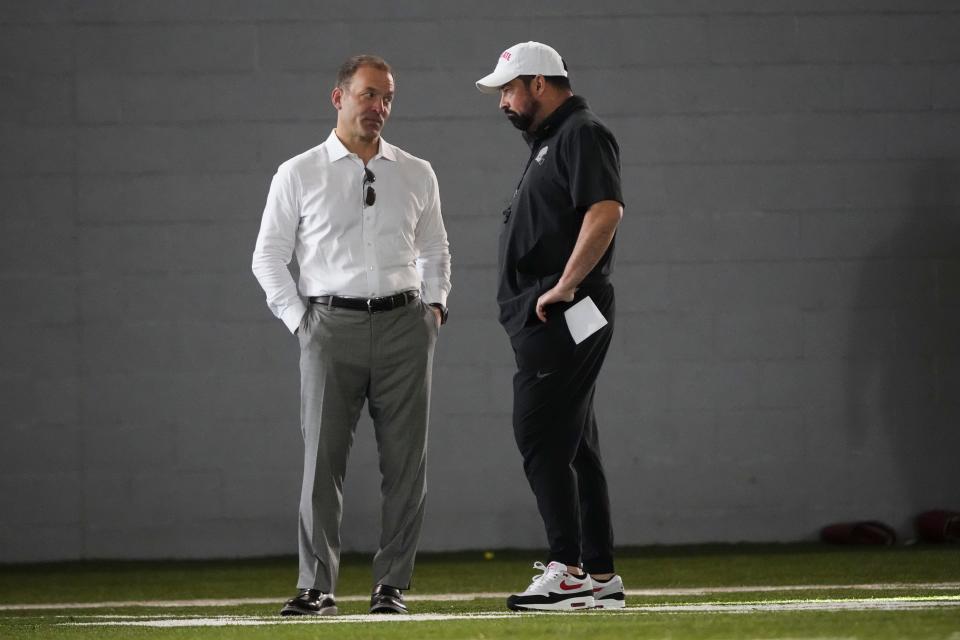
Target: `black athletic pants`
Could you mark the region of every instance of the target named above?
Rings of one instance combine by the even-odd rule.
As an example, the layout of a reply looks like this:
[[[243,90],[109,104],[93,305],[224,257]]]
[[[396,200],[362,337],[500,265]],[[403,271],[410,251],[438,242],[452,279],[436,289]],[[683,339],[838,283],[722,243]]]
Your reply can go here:
[[[550,551],[549,560],[575,566],[581,564],[588,573],[613,573],[613,539],[608,492],[599,449],[598,430],[593,408],[595,383],[610,343],[613,328],[614,296],[612,284],[604,284],[578,290],[575,302],[548,306],[548,322],[528,326],[511,339],[518,367],[514,380],[513,424],[516,441],[523,458],[524,468],[545,525]],[[570,337],[562,312],[588,294],[610,323],[577,346]]]

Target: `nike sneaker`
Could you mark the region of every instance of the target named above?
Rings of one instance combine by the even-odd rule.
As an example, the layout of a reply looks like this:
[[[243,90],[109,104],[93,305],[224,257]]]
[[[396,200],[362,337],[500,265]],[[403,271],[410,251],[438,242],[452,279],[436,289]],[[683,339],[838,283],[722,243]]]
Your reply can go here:
[[[554,561],[545,566],[539,561],[532,565],[543,573],[533,577],[531,583],[523,593],[509,595],[506,606],[513,611],[536,610],[559,611],[573,611],[594,608],[594,584],[588,574],[578,577],[568,573],[566,565]]]
[[[593,593],[596,608],[600,609],[625,608],[625,594],[622,580],[619,575],[615,575],[608,580],[604,582],[592,579]]]

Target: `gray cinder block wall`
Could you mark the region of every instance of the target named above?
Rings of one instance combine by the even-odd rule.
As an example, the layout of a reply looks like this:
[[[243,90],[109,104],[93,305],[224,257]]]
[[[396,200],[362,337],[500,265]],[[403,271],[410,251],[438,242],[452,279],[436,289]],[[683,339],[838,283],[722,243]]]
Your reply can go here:
[[[435,164],[453,251],[455,286],[436,361],[426,549],[543,547],[544,541],[510,430],[511,353],[494,317],[494,262],[500,214],[526,158],[524,145],[490,98],[472,88],[504,47],[531,38],[554,44],[568,60],[574,85],[614,129],[621,142],[627,209],[618,240],[616,341],[598,391],[598,409],[620,544],[807,540],[829,521],[883,518],[906,532],[910,517],[924,507],[960,507],[957,485],[960,273],[960,6],[948,0],[647,0],[639,2],[182,2],[49,1],[0,3],[0,399],[0,560],[241,556],[294,553],[300,469],[296,342],[269,313],[248,265],[270,176],[281,161],[322,141],[335,121],[328,97],[337,64],[350,53],[379,52],[397,68],[398,98],[385,137]],[[362,422],[347,479],[344,539],[350,551],[376,547],[378,475],[369,419]]]

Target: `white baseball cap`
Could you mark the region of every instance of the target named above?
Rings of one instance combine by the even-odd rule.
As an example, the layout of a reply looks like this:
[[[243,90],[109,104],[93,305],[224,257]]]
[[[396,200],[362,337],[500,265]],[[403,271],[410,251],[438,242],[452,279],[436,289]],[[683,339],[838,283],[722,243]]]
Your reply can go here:
[[[482,93],[498,93],[501,87],[520,75],[568,76],[562,59],[558,52],[547,45],[533,41],[519,43],[511,47],[502,53],[493,72],[477,81],[476,86]]]

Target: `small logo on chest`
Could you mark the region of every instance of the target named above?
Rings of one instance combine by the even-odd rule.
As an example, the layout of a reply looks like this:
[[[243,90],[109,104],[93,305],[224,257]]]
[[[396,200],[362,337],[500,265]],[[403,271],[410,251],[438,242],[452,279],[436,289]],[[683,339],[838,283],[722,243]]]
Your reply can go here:
[[[534,160],[540,165],[542,165],[545,157],[548,151],[549,147],[545,146],[540,150]]]

